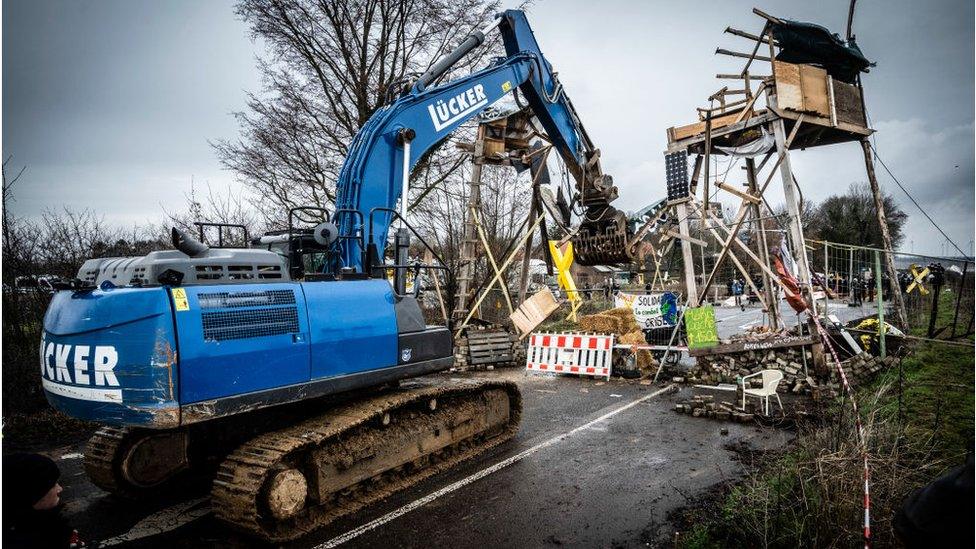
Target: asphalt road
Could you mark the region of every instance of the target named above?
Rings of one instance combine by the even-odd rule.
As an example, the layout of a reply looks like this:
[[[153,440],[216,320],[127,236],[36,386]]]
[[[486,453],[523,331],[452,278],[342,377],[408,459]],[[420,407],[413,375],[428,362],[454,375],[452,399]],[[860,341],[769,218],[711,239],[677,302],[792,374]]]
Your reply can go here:
[[[516,547],[572,546],[623,547],[666,545],[673,535],[667,522],[667,515],[717,485],[743,473],[732,445],[766,449],[784,446],[791,434],[771,427],[717,422],[674,413],[674,402],[690,394],[687,388],[676,394],[660,390],[664,385],[646,385],[632,381],[526,375],[520,370],[508,369],[469,375],[508,378],[520,383],[525,408],[521,430],[511,441],[444,474],[437,475],[378,504],[343,519],[290,546],[299,547]],[[82,468],[83,445],[77,444],[48,450],[62,468],[67,515],[86,537],[114,544],[144,547],[253,547],[259,544],[222,526],[211,515],[206,493],[190,494],[170,501],[139,505],[118,500],[88,483]],[[722,427],[730,429],[727,437],[719,434]]]
[[[744,311],[736,307],[714,307],[719,338],[726,338],[732,335],[742,332],[751,327],[762,325],[765,320],[765,316],[760,305],[745,306]],[[872,303],[866,306],[850,307],[844,302],[828,302],[828,313],[836,316],[842,322],[866,316],[877,314],[876,306]],[[786,327],[796,326],[798,320],[796,313],[785,301],[781,300],[779,308],[780,316]]]

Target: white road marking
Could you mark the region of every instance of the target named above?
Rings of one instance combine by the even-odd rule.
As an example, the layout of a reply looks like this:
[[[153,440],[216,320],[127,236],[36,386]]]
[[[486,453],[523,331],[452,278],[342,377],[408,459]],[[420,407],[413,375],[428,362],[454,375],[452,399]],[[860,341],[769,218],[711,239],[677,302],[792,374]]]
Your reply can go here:
[[[739,326],[740,329],[746,329],[761,322],[761,321],[762,320],[758,319],[753,321],[746,324],[742,325]]]
[[[203,497],[180,503],[152,514],[139,521],[126,533],[100,542],[101,547],[121,544],[156,535],[173,530],[209,514],[211,510],[209,503],[209,497]]]
[[[376,519],[347,532],[315,547],[315,549],[328,549],[336,547],[425,505],[439,498],[522,460],[543,449],[556,444],[575,434],[588,429],[598,423],[614,416],[671,389],[670,385],[666,387],[617,408],[599,417],[562,434],[547,440],[493,465],[410,503]]]
[[[553,445],[583,430],[607,431],[605,427],[592,428],[598,423],[670,390],[670,385],[613,410],[589,422],[541,443],[507,459],[400,508],[360,527],[320,545],[316,549],[330,548],[346,542],[443,496],[517,462],[545,448]],[[111,546],[127,543],[172,531],[211,513],[208,497],[202,497],[174,505],[145,517],[123,534],[100,541],[101,546]],[[83,457],[83,454],[64,454],[61,459],[72,459]]]
[[[716,319],[716,323],[724,322],[737,317],[749,314],[756,312],[757,311],[749,309],[743,312],[740,312],[720,319]]]
[[[84,454],[76,452],[72,453],[68,453],[61,456],[60,459],[61,460],[79,459],[84,457]]]

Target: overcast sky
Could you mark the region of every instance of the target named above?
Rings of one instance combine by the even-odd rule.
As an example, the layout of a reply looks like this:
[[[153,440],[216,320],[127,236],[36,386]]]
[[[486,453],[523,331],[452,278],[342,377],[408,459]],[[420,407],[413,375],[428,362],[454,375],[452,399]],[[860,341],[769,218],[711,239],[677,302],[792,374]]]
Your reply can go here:
[[[2,150],[14,167],[29,166],[16,191],[12,211],[29,217],[62,205],[95,209],[112,223],[129,224],[158,219],[162,209],[179,209],[193,180],[197,188],[238,193],[240,186],[217,162],[208,140],[236,137],[237,125],[230,113],[243,108],[247,91],[259,91],[261,82],[253,60],[261,48],[250,40],[247,27],[235,18],[232,2],[214,1],[3,1],[3,60]],[[531,9],[529,22],[602,154],[604,170],[613,175],[621,191],[620,208],[631,211],[664,196],[663,159],[666,127],[693,122],[695,109],[722,85],[713,75],[742,68],[740,60],[713,55],[716,46],[748,52],[749,42],[721,32],[729,25],[757,33],[763,22],[750,12],[753,5],[779,17],[815,22],[843,34],[849,0],[674,2],[540,0]],[[878,65],[863,77],[867,103],[881,159],[964,251],[970,252],[974,220],[974,2],[958,1],[860,0],[854,27],[862,51]],[[793,153],[791,159],[806,200],[818,201],[866,178],[860,146],[853,142]],[[880,182],[910,216],[903,251],[940,254],[944,241],[878,165]],[[769,196],[774,205],[782,201],[782,187],[773,184]]]

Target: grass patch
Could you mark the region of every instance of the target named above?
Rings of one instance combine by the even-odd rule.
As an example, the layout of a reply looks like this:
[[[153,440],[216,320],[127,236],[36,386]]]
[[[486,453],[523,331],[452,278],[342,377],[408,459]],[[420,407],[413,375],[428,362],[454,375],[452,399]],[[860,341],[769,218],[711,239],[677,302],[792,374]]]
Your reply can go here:
[[[800,547],[855,546],[861,543],[863,516],[861,456],[849,403],[842,398],[830,408],[828,420],[818,425],[801,427],[794,445],[784,453],[766,457],[755,471],[721,498],[717,512],[700,514],[701,521],[678,538],[678,547],[695,548],[722,546]],[[869,384],[859,388],[856,397],[866,429],[872,473],[872,533],[877,546],[898,545],[890,520],[909,494],[963,461],[973,446],[974,410],[974,369],[973,348],[921,342],[901,366],[889,369]]]

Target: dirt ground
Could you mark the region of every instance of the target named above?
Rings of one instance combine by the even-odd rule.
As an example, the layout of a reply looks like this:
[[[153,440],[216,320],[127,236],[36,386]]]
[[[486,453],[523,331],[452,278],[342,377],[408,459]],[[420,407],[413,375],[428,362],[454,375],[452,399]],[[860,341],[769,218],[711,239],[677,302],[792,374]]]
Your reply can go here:
[[[676,394],[657,386],[633,381],[527,375],[520,370],[507,369],[481,373],[444,375],[514,379],[522,390],[525,408],[521,430],[511,441],[446,473],[439,474],[291,545],[295,547],[358,547],[381,546],[418,547],[551,546],[555,545],[637,547],[668,545],[674,534],[668,516],[743,472],[739,451],[782,448],[792,436],[788,431],[751,424],[722,423],[674,413],[673,404],[691,393],[687,387]],[[166,501],[136,505],[112,497],[89,483],[82,468],[84,445],[76,434],[70,442],[56,444],[35,442],[31,449],[48,454],[61,466],[67,515],[86,537],[115,545],[162,547],[251,547],[259,544],[222,526],[211,515],[207,493],[186,494]],[[4,452],[26,447],[4,443]]]

